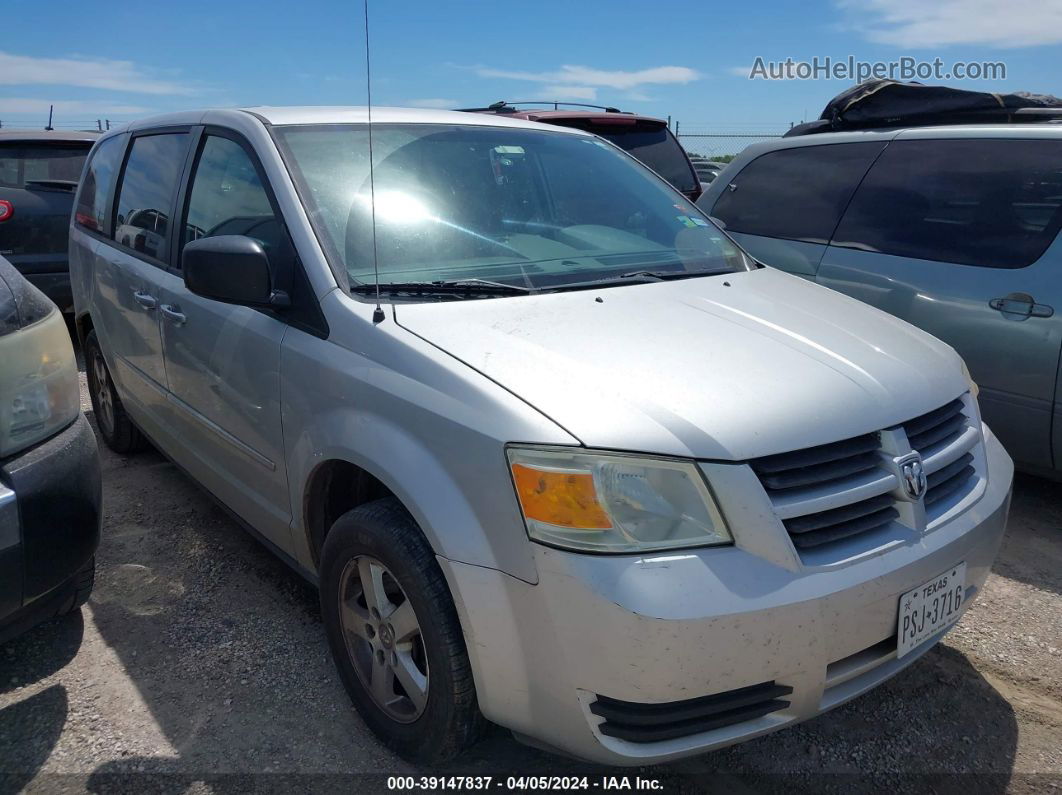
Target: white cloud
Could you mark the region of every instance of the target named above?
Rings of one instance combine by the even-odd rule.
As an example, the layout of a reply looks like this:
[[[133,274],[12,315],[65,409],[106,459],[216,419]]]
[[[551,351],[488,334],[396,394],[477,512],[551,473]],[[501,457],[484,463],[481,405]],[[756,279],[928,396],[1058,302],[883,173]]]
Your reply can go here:
[[[411,107],[435,109],[451,109],[457,107],[459,104],[458,100],[445,98],[423,98],[421,99],[414,99],[408,100],[406,104]]]
[[[88,114],[94,117],[110,115],[138,115],[152,112],[151,108],[128,104],[86,101],[55,101],[25,98],[6,98],[0,98],[0,114],[39,114],[46,117],[50,106],[54,106],[57,121],[61,115],[76,114]]]
[[[687,67],[675,66],[661,66],[636,71],[602,70],[576,65],[562,65],[558,70],[543,72],[512,71],[483,67],[476,67],[477,74],[482,77],[516,80],[541,83],[552,86],[585,87],[604,87],[619,90],[628,90],[647,85],[674,84],[685,84],[701,78],[699,73]]]
[[[161,79],[152,75],[150,71],[129,61],[92,58],[80,56],[65,58],[41,58],[18,55],[0,51],[0,85],[58,85],[157,95],[189,95],[197,92],[193,87],[168,79]]]
[[[847,16],[847,26],[874,42],[906,48],[928,48],[949,45],[984,45],[1003,48],[1014,48],[1062,43],[1062,0],[935,0],[834,0]]]

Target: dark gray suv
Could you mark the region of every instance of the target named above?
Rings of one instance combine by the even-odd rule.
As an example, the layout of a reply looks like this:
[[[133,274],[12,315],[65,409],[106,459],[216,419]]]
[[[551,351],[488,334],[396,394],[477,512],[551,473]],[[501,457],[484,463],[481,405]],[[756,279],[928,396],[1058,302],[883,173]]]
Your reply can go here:
[[[6,258],[35,286],[43,292],[65,313],[72,310],[67,251],[67,230],[74,196],[87,154],[98,135],[92,132],[23,130],[19,131],[0,131],[0,255]]]

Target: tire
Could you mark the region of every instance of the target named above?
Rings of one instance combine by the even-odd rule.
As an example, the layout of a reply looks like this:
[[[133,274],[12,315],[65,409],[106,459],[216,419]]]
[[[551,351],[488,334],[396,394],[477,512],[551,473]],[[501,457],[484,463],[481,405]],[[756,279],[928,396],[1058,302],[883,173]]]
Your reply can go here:
[[[129,454],[140,452],[149,445],[126,412],[112,380],[94,329],[86,336],[84,344],[84,354],[87,378],[91,402],[96,420],[96,425],[105,444],[116,453]]]
[[[406,759],[423,763],[437,763],[452,759],[480,738],[486,723],[479,710],[469,660],[455,607],[433,551],[409,513],[393,498],[383,498],[342,514],[329,531],[321,554],[320,587],[322,614],[333,656],[345,688],[362,719],[384,744]],[[384,592],[383,601],[365,593],[363,573],[367,565],[375,593]],[[371,614],[372,605],[382,605],[378,619]],[[410,633],[410,614],[417,634]]]
[[[94,586],[95,572],[95,560],[94,555],[76,574],[71,583],[71,593],[70,597],[57,612],[57,616],[62,616],[80,609],[88,602]]]

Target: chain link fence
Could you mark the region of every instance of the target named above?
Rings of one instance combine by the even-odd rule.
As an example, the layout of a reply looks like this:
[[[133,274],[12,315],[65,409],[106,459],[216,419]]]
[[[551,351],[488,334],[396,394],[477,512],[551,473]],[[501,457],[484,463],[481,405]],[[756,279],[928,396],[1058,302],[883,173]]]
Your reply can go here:
[[[675,133],[684,149],[691,154],[701,155],[710,160],[729,161],[749,145],[782,137],[785,127],[780,132],[773,124],[771,129],[761,131],[747,130],[730,132],[724,129],[675,124]]]

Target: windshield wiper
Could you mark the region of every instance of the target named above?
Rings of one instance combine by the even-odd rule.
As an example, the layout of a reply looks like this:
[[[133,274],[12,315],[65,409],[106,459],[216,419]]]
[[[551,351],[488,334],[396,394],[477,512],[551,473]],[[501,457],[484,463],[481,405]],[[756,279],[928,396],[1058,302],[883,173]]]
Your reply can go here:
[[[472,296],[477,295],[521,295],[535,292],[532,288],[479,279],[459,279],[427,282],[407,282],[379,283],[379,292],[391,294]],[[375,294],[378,285],[370,283],[361,283],[351,287],[352,292],[369,295]]]
[[[680,279],[723,274],[733,272],[729,269],[710,269],[698,271],[677,271],[655,270],[638,270],[622,274],[618,279],[646,278],[660,281]]]

